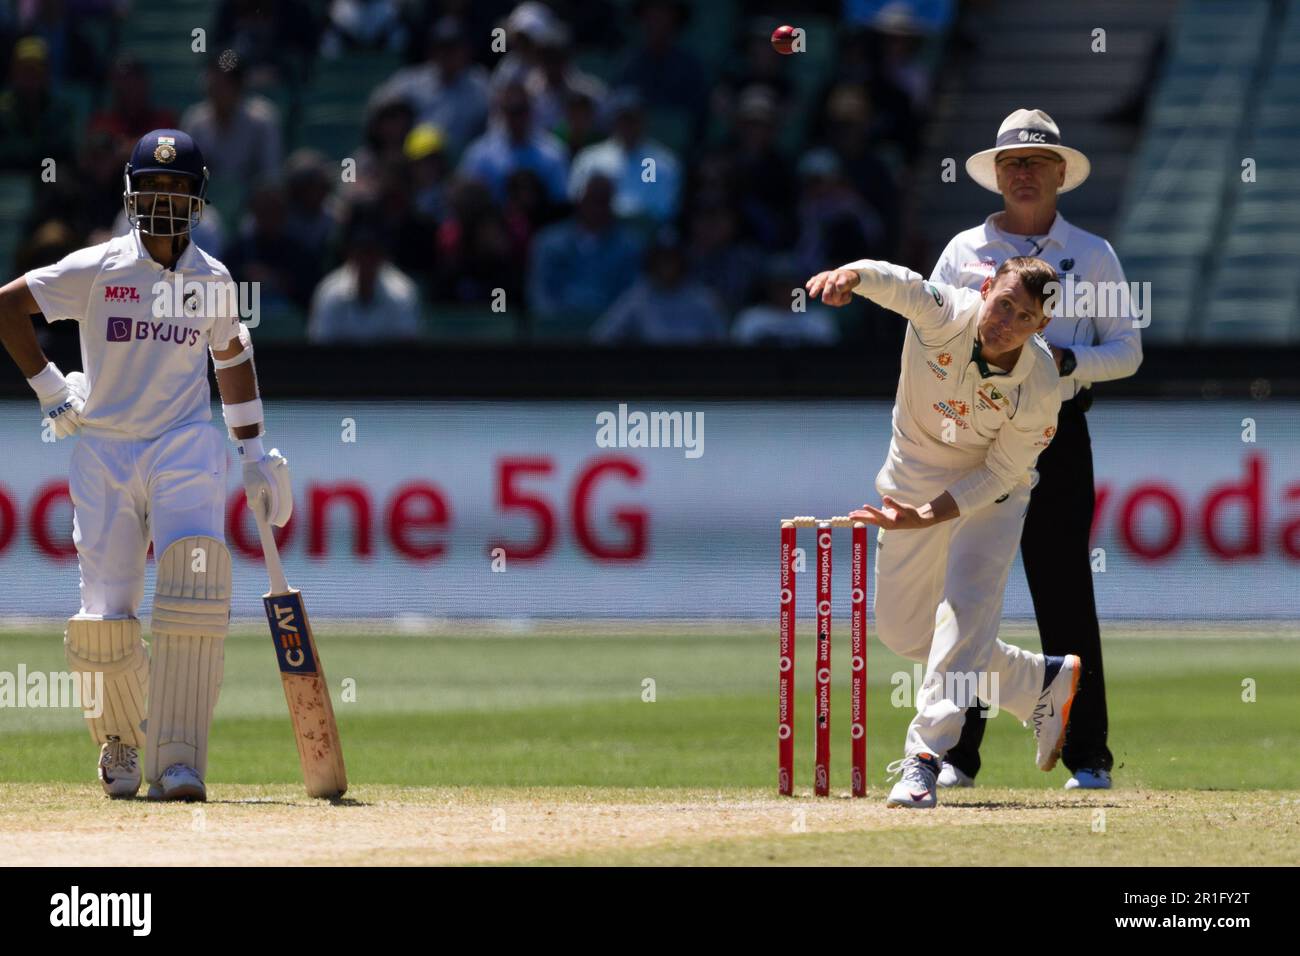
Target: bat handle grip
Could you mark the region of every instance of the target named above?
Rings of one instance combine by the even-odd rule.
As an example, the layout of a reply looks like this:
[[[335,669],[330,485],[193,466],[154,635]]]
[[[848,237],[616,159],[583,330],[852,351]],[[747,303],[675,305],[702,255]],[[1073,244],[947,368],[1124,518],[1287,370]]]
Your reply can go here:
[[[255,519],[257,524],[270,584],[270,593],[275,594],[287,593],[290,589],[287,582],[278,550],[270,525],[258,511],[254,510]]]

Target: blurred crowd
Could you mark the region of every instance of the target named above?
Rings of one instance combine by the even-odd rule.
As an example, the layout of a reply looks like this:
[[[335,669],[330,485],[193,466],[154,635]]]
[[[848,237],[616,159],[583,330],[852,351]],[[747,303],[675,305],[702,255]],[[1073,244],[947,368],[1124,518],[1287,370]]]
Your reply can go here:
[[[932,90],[926,50],[943,41],[952,3],[804,0],[798,16],[830,28],[817,34],[818,80],[809,85],[800,57],[776,54],[769,35],[783,20],[761,3],[715,1],[733,15],[681,0],[426,0],[221,0],[213,5],[195,100],[176,110],[157,104],[153,64],[121,42],[136,15],[156,7],[143,0],[7,0],[0,11],[0,174],[30,174],[36,183],[12,269],[21,271],[126,230],[121,201],[123,163],[136,138],[151,128],[177,126],[193,134],[212,172],[211,201],[195,239],[242,280],[261,283],[261,338],[370,342],[439,337],[439,316],[459,316],[458,332],[474,336],[473,322],[504,314],[511,337],[645,343],[831,343],[856,337],[843,318],[815,304],[792,312],[792,293],[808,274],[861,256],[898,259],[908,236],[902,209]],[[322,84],[345,85],[356,63],[392,57],[393,72],[366,90],[362,122],[332,150],[300,141],[296,124]],[[95,107],[79,126],[63,94],[78,85],[98,90]],[[701,50],[699,16],[713,17],[729,31],[718,45]],[[112,35],[108,45],[88,42],[85,33],[98,19]],[[53,183],[39,176],[48,159],[61,170]],[[498,28],[506,51],[492,49]]]

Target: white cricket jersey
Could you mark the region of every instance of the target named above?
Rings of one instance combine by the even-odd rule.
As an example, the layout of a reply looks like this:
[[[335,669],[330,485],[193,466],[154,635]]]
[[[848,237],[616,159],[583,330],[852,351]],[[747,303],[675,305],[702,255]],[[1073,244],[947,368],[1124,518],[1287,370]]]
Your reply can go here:
[[[892,436],[887,460],[877,476],[877,490],[910,504],[920,505],[948,490],[964,515],[992,503],[1019,485],[1036,483],[1035,461],[1055,433],[1060,404],[1059,377],[1047,345],[1037,334],[1026,342],[1014,367],[1004,372],[987,365],[976,353],[978,321],[983,299],[973,290],[925,281],[922,276],[901,266],[863,259],[842,267],[857,271],[861,280],[855,292],[909,319],[902,356],[901,373],[892,416]]]
[[[226,283],[226,289],[234,289],[227,267],[190,242],[178,260],[175,272],[167,269],[148,255],[135,231],[107,242],[72,252],[57,263],[26,272],[26,281],[47,322],[69,319],[79,322],[82,361],[89,391],[83,415],[83,430],[88,434],[114,438],[153,439],[179,426],[211,420],[207,367],[209,347],[220,350],[239,334],[238,303],[233,296],[205,296],[203,303],[184,286],[189,283]],[[166,283],[163,301],[156,286]],[[182,284],[179,295],[175,281],[179,275]]]
[[[1054,267],[1063,286],[1062,306],[1067,292],[1083,288],[1076,283],[1126,283],[1125,276],[1117,256],[1107,240],[1070,224],[1058,213],[1047,235],[1030,237],[1002,232],[993,222],[998,214],[990,215],[983,224],[956,234],[942,253],[932,273],[932,281],[978,290],[1006,259],[1016,256],[1037,256]],[[1049,344],[1073,350],[1078,365],[1072,375],[1061,379],[1061,398],[1067,400],[1092,383],[1132,376],[1143,361],[1139,328],[1135,327],[1129,299],[1094,295],[1090,302],[1072,295],[1069,311],[1059,307],[1043,334]]]

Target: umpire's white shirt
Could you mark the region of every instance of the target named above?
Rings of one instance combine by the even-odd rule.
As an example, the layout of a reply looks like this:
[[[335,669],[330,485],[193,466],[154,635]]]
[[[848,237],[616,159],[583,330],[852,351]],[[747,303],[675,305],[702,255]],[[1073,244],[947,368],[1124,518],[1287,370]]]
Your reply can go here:
[[[983,224],[961,232],[950,241],[933,269],[931,280],[962,288],[977,289],[1008,257],[1037,256],[1056,268],[1062,284],[1072,274],[1075,282],[1126,282],[1123,269],[1111,245],[1105,239],[1069,224],[1059,212],[1046,236],[1023,236],[1002,232],[994,223],[997,214],[990,215]],[[1074,374],[1061,379],[1061,398],[1066,401],[1093,382],[1124,378],[1134,374],[1142,361],[1140,333],[1127,309],[1113,315],[1094,308],[1077,309],[1087,314],[1070,316],[1059,309],[1043,334],[1049,344],[1072,350],[1078,363]]]
[[[185,309],[161,319],[155,316],[155,285],[164,282],[170,297],[178,274],[183,282],[231,282],[227,267],[191,242],[179,258],[174,271],[166,269],[146,252],[135,230],[106,242],[72,252],[57,263],[26,272],[27,284],[47,321],[72,320],[79,322],[82,361],[89,392],[83,416],[83,433],[92,436],[149,440],[183,425],[211,421],[211,399],[207,376],[208,348],[223,349],[238,333],[238,308],[233,296],[225,297],[225,307],[216,315],[203,315],[208,309]]]

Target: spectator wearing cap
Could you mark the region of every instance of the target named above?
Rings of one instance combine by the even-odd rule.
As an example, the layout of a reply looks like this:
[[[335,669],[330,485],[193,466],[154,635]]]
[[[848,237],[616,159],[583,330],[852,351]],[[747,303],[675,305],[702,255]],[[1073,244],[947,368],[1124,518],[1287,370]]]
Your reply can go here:
[[[585,149],[575,157],[569,177],[569,196],[574,199],[581,195],[589,178],[598,173],[610,179],[615,184],[614,213],[622,219],[643,219],[662,224],[668,222],[676,215],[681,187],[681,168],[678,159],[666,146],[645,136],[644,116],[641,96],[634,89],[626,88],[612,96],[613,134],[609,139]],[[647,181],[647,161],[653,162],[653,180]]]
[[[413,194],[415,212],[431,221],[440,221],[444,214],[446,189],[450,171],[445,140],[441,129],[434,124],[419,124],[410,131],[406,138],[403,151],[406,158]]]
[[[8,88],[0,92],[0,169],[26,172],[36,176],[40,163],[47,159],[61,161],[72,157],[72,145],[69,132],[73,126],[71,109],[51,88],[46,40],[37,37],[26,37],[17,42],[11,59]]]
[[[188,131],[203,154],[213,179],[236,189],[277,175],[283,158],[279,111],[269,100],[257,95],[245,95],[243,67],[236,61],[221,61],[214,57],[208,63],[206,99],[184,110],[180,126]]]
[[[564,26],[548,6],[535,0],[526,0],[516,6],[501,24],[506,34],[506,55],[501,58],[492,72],[490,83],[494,95],[507,85],[513,83],[523,83],[532,71],[541,66],[541,48]]]
[[[369,215],[354,208],[345,239],[346,259],[341,266],[323,278],[312,296],[308,326],[308,339],[314,343],[348,343],[371,344],[418,339],[422,332],[418,293],[415,283],[387,260],[384,250],[384,237]]]
[[[689,208],[689,234],[688,257],[692,277],[710,288],[731,314],[748,304],[764,267],[764,258],[761,250],[739,231],[736,213],[723,194],[716,192],[700,194]]]
[[[660,230],[645,254],[645,275],[619,297],[591,331],[593,340],[604,343],[641,343],[653,345],[695,345],[724,341],[727,336],[727,318],[714,295],[706,286],[689,278],[684,251],[675,233],[670,230]]]
[[[817,263],[832,261],[854,261],[851,252],[859,250],[859,258],[882,258],[884,246],[884,229],[882,220],[845,178],[839,159],[831,150],[820,148],[806,153],[798,165],[801,184],[798,209],[799,233],[797,244],[797,263],[801,273],[814,274]]]
[[[834,344],[840,339],[838,326],[829,309],[816,300],[807,302],[803,311],[795,311],[792,292],[802,289],[801,282],[803,275],[792,255],[771,255],[766,264],[762,300],[738,313],[732,328],[732,340],[738,344],[749,346],[825,346]]]
[[[543,229],[533,242],[527,285],[529,310],[539,333],[585,337],[591,325],[635,279],[638,267],[638,249],[632,234],[614,218],[612,210],[613,183],[599,173],[589,178],[572,217]]]
[[[99,83],[105,71],[99,53],[82,28],[82,17],[69,14],[65,0],[38,0],[19,4],[18,29],[22,35],[37,37],[45,42],[50,76],[55,86],[68,82],[91,84]]]
[[[468,143],[484,131],[489,109],[489,76],[486,68],[472,61],[472,47],[462,21],[451,17],[442,17],[429,29],[426,58],[423,62],[399,70],[380,87],[378,94],[384,98],[399,97],[409,101],[414,111],[416,123],[436,126],[442,133],[445,153],[454,160],[458,158]]]
[[[91,133],[106,133],[115,140],[131,146],[142,136],[151,130],[177,128],[177,117],[174,111],[154,105],[148,69],[142,61],[131,55],[124,55],[115,62],[109,78],[110,100],[108,107],[94,114],[88,123]]]
[[[471,143],[465,152],[458,170],[458,174],[484,182],[498,202],[504,202],[506,179],[518,168],[532,169],[543,182],[551,199],[557,202],[563,201],[566,191],[568,172],[567,156],[563,144],[549,132],[541,131],[534,127],[530,97],[521,82],[510,82],[497,93],[495,117],[487,132]]]
[[[331,0],[321,41],[320,52],[325,59],[336,59],[351,51],[385,51],[400,53],[407,43],[406,29],[401,14],[401,4],[396,0]]]
[[[700,62],[681,40],[681,34],[691,10],[683,0],[637,0],[634,9],[637,20],[637,32],[641,42],[632,52],[619,72],[617,85],[636,87],[649,107],[678,110],[690,115],[697,122],[701,119],[706,103],[703,93],[708,87],[706,75]]]
[[[565,24],[558,24],[553,30],[538,39],[536,64],[524,74],[523,81],[533,99],[536,121],[541,128],[554,132],[564,123],[567,97],[572,90],[582,90],[595,99],[598,106],[602,106],[608,94],[605,84],[595,76],[580,69],[572,61],[571,31]]]

